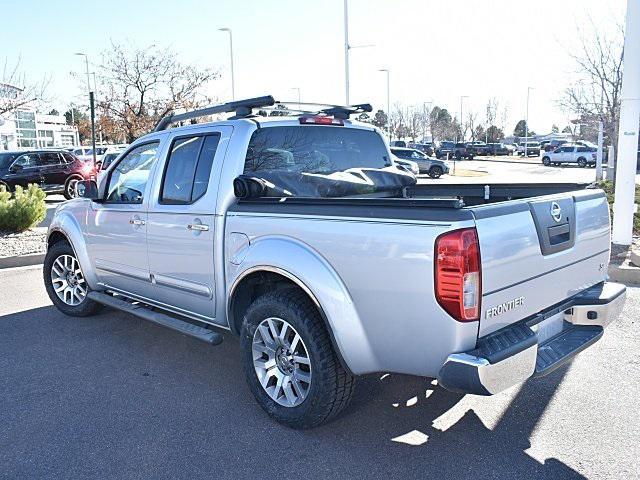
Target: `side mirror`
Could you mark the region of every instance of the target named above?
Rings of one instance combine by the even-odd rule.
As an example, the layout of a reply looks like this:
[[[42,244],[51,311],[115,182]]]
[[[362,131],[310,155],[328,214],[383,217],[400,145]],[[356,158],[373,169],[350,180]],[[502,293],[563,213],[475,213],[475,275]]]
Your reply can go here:
[[[83,180],[77,182],[75,186],[76,192],[76,197],[88,198],[93,201],[100,201],[99,193],[97,184],[95,180]]]

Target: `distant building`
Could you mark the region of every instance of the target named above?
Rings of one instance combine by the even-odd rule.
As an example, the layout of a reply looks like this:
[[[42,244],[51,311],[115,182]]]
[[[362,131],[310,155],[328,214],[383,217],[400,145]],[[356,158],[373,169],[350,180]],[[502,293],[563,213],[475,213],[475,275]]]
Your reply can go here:
[[[45,115],[37,113],[33,109],[26,106],[0,116],[0,150],[13,150],[48,147],[65,147],[79,144],[77,126],[67,125],[64,115]],[[22,89],[11,85],[0,84],[0,101],[4,99],[11,100],[17,99],[22,93]]]

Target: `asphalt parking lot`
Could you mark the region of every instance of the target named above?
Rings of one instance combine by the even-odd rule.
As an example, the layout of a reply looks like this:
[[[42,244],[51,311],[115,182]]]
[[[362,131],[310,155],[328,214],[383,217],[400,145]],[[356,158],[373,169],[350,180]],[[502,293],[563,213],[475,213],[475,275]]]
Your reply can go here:
[[[52,307],[43,288],[39,266],[0,271],[0,478],[217,478],[400,478],[495,479],[638,478],[640,449],[638,361],[640,289],[631,288],[623,316],[596,345],[579,355],[571,365],[490,398],[454,394],[437,387],[428,379],[395,375],[372,375],[360,379],[352,405],[334,422],[312,431],[293,431],[272,422],[255,403],[243,381],[236,339],[228,334],[221,345],[214,348],[111,309],[87,319],[66,318]]]

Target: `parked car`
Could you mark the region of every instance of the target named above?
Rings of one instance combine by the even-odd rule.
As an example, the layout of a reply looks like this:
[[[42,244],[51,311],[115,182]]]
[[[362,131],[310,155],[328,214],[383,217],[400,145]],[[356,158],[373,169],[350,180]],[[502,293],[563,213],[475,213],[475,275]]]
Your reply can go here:
[[[91,147],[85,147],[79,146],[81,147],[73,147],[67,150],[74,155],[79,158],[87,155],[92,149]]]
[[[406,148],[396,148],[392,147],[391,150],[392,154],[399,159],[404,160],[409,160],[416,163],[419,170],[418,174],[427,174],[433,178],[438,178],[444,174],[449,173],[449,168],[446,162],[428,156],[416,149]]]
[[[390,143],[390,146],[395,147],[400,147],[405,148],[407,147],[407,143],[405,141],[401,140],[395,140]]]
[[[481,184],[416,184],[416,178],[393,167],[389,150],[379,130],[365,124],[343,120],[367,107],[334,107],[300,116],[248,117],[252,110],[275,104],[272,96],[221,105],[162,119],[153,133],[140,137],[107,170],[98,183],[84,180],[78,187],[84,195],[57,208],[48,231],[43,281],[51,302],[64,314],[81,317],[95,314],[104,304],[213,345],[234,336],[239,339],[239,355],[248,386],[260,406],[274,419],[293,428],[311,428],[335,418],[350,402],[357,377],[379,371],[437,378],[439,386],[456,392],[491,395],[562,366],[599,339],[624,306],[625,286],[606,281],[610,249],[608,202],[602,190],[566,184],[508,185],[508,189]],[[169,124],[223,111],[233,114],[233,119],[168,129]],[[93,329],[95,335],[112,335],[108,329]]]
[[[455,142],[449,141],[441,141],[436,143],[435,155],[437,159],[445,158],[450,157],[448,158],[453,158],[453,153],[455,146]]]
[[[519,156],[525,156],[525,148],[526,150],[526,156],[539,156],[541,152],[540,143],[535,141],[531,141],[519,144],[518,151]]]
[[[415,175],[417,175],[420,173],[418,163],[414,161],[408,159],[404,159],[394,156],[393,161],[406,171],[407,171]]]
[[[464,159],[468,159],[470,160],[474,158],[474,149],[468,147],[466,143],[462,142],[458,142],[454,144],[453,153],[453,157],[458,160]]]
[[[473,152],[474,156],[483,156],[490,155],[490,149],[488,145],[484,142],[480,141],[467,142],[467,147]]]
[[[95,179],[95,168],[90,164],[82,161],[69,152],[62,150],[31,150],[29,151],[20,151],[0,152],[0,185],[4,185],[8,191],[13,191],[17,185],[25,188],[30,184],[35,184],[42,188],[46,193],[62,193],[68,200],[76,195],[75,185],[80,180]]]
[[[420,151],[424,153],[428,156],[433,156],[435,152],[433,142],[417,143],[410,142],[408,145],[409,148],[413,148]]]
[[[114,160],[126,149],[126,145],[124,146],[111,146],[106,149],[100,159],[96,163],[96,168],[98,171],[105,170],[111,163]]]
[[[552,152],[545,152],[542,158],[542,162],[544,166],[567,164],[565,163],[576,164],[583,168],[592,165],[596,165],[597,154],[595,149],[586,146],[573,144],[565,144],[558,147]]]
[[[490,153],[489,154],[493,156],[498,156],[509,155],[510,151],[505,144],[501,143],[488,143],[487,145]]]
[[[513,143],[506,143],[508,144],[504,144],[508,151],[508,155],[516,155],[517,153],[518,145]]]

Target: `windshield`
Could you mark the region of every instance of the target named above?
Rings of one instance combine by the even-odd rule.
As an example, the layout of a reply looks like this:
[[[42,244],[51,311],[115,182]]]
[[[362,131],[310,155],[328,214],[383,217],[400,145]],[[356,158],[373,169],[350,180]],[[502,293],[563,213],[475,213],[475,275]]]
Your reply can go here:
[[[382,138],[375,131],[329,126],[280,126],[259,129],[254,132],[250,141],[246,156],[244,173],[283,171],[288,172],[329,174],[354,168],[364,168],[379,169],[393,165]]]
[[[6,169],[10,166],[13,161],[17,156],[17,154],[13,153],[0,153],[0,169]]]

